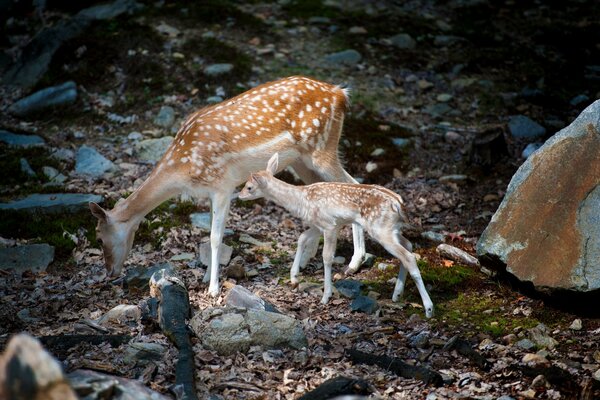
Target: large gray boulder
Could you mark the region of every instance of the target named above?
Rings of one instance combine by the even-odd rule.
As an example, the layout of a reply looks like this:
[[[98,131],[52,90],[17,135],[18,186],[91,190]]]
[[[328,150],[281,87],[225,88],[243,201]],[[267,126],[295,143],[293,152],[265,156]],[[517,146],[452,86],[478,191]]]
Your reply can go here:
[[[22,199],[5,203],[0,203],[0,210],[17,210],[28,212],[54,213],[73,212],[77,212],[88,209],[89,202],[102,203],[103,197],[99,195],[74,193],[58,193],[56,194],[32,194]]]
[[[527,159],[512,178],[503,201],[477,244],[477,252],[483,265],[507,270],[521,281],[530,282],[539,290],[553,292],[557,289],[580,292],[589,292],[600,288],[600,101],[596,101],[581,113],[573,123],[556,134]]]
[[[36,273],[45,270],[54,259],[55,250],[53,246],[46,244],[32,244],[5,248],[0,248],[0,270],[12,270],[18,273],[29,271]]]
[[[143,383],[137,380],[114,376],[90,370],[85,370],[79,369],[69,373],[68,378],[72,388],[75,390],[80,399],[98,399],[109,398],[113,400],[169,400],[171,397],[166,396],[146,387]]]
[[[274,348],[289,347],[296,349],[300,349],[308,345],[301,323],[294,318],[281,314],[261,310],[230,307],[224,308],[208,308],[197,314],[192,318],[190,325],[193,331],[206,348],[217,351],[220,355],[229,355],[238,351],[245,352],[252,346],[259,345],[266,349]]]

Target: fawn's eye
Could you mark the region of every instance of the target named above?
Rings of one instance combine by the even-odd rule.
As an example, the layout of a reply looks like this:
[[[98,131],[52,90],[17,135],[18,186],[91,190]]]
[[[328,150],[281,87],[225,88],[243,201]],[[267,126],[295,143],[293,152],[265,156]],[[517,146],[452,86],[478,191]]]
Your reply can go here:
[[[250,191],[254,190],[253,189],[253,187],[254,186],[251,185],[247,186],[247,189]]]

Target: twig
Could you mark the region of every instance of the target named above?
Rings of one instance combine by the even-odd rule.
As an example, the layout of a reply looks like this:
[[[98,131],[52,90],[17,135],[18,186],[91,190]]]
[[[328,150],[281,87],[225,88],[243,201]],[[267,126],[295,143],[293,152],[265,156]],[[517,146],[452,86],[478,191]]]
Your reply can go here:
[[[351,333],[348,334],[343,337],[345,338],[354,338],[360,336],[367,336],[382,332],[389,333],[393,332],[396,328],[389,326],[385,327],[381,327],[373,328],[367,331],[362,331]]]

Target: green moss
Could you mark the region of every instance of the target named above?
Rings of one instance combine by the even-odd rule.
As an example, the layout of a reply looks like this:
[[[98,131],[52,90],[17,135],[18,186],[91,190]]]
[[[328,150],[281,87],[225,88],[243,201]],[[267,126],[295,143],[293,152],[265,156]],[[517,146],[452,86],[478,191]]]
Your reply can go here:
[[[182,201],[170,200],[164,202],[147,215],[145,219],[141,222],[136,235],[136,241],[143,244],[149,243],[155,248],[160,247],[161,243],[166,239],[167,235],[171,228],[184,226],[190,224],[189,215],[197,210],[197,206],[192,201]]]
[[[75,245],[69,238],[64,235],[65,231],[71,234],[77,233],[79,229],[84,229],[86,237],[93,246],[96,242],[95,237],[95,231],[96,219],[86,210],[73,214],[53,214],[31,213],[15,211],[0,211],[0,236],[8,238],[20,238],[33,240],[38,243],[47,243],[55,247],[55,256],[58,261],[64,261],[69,258]]]
[[[431,284],[437,290],[448,290],[456,287],[476,277],[476,273],[472,268],[458,264],[448,267],[430,264],[421,258],[417,263],[421,272],[422,277],[426,284]]]

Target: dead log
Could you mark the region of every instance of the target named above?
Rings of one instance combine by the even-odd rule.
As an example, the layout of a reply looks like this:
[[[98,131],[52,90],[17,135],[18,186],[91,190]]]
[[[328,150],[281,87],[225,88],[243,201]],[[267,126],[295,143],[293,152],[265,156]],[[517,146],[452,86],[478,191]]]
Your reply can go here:
[[[88,343],[96,346],[104,343],[108,343],[113,347],[117,347],[130,341],[132,337],[128,335],[112,335],[108,334],[104,335],[78,335],[56,335],[44,336],[39,338],[40,342],[60,359],[66,358],[69,349],[83,343]]]
[[[158,324],[165,335],[179,350],[175,373],[175,391],[183,393],[181,399],[192,400],[197,400],[195,388],[195,372],[194,355],[189,331],[185,321],[191,317],[191,310],[188,293],[183,282],[166,269],[163,269],[154,273],[150,280],[150,292],[151,296],[158,299]]]
[[[390,357],[383,355],[376,355],[367,353],[352,349],[346,350],[346,356],[350,358],[353,363],[372,365],[377,365],[402,377],[420,380],[427,384],[430,384],[436,386],[441,386],[443,382],[442,376],[437,372],[425,367],[411,365],[395,357]]]
[[[325,400],[335,398],[339,396],[350,395],[368,395],[372,393],[369,383],[360,379],[353,379],[341,376],[327,380],[313,390],[300,397],[298,400]]]
[[[454,336],[447,342],[443,349],[444,351],[456,350],[460,354],[467,358],[476,365],[483,370],[489,370],[490,364],[485,357],[478,352],[472,348],[471,344],[465,340],[458,337],[459,336]]]

